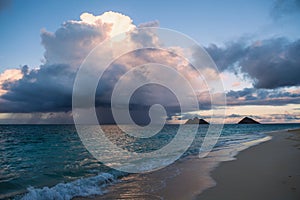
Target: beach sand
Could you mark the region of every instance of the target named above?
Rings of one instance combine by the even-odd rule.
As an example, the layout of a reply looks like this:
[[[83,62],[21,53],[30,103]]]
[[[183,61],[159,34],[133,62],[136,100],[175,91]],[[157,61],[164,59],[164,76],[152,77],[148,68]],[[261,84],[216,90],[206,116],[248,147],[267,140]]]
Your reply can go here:
[[[209,189],[205,191],[195,199],[202,200],[215,200],[220,199],[241,200],[255,199],[262,200],[300,200],[300,130],[295,130],[293,131],[288,131],[269,133],[273,138],[269,141],[259,145],[249,148],[237,155],[237,160],[235,161],[222,163],[212,174],[213,179],[217,182],[217,186]]]
[[[107,188],[109,192],[112,188],[114,191],[100,196],[92,197],[92,199],[151,199],[184,200],[192,199],[205,200],[216,200],[220,199],[241,200],[253,199],[274,200],[300,200],[300,130],[293,131],[285,131],[270,133],[272,140],[251,147],[239,153],[234,161],[222,162],[219,167],[219,162],[208,158],[204,159],[194,158],[193,157],[179,161],[161,170],[149,173],[132,175],[123,178],[122,182]],[[74,198],[77,200],[86,198]],[[180,174],[176,174],[179,170]]]

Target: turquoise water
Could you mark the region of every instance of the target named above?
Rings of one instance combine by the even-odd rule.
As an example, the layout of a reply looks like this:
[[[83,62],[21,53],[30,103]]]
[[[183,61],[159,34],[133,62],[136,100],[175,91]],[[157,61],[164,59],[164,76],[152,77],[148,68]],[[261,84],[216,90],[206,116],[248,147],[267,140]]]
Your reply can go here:
[[[0,198],[33,199],[69,199],[75,196],[86,196],[94,194],[102,194],[107,184],[118,184],[119,178],[128,175],[109,168],[92,157],[82,144],[73,125],[0,125]],[[214,149],[215,150],[265,137],[263,133],[278,130],[299,128],[300,124],[280,124],[258,125],[235,125],[225,125],[220,138]],[[131,151],[144,152],[152,151],[160,148],[170,142],[175,135],[178,125],[166,125],[160,133],[148,139],[137,139],[121,134],[116,130],[116,126],[103,126],[109,132],[108,137],[118,145]],[[207,125],[201,125],[193,143],[183,156],[195,155],[199,153],[199,149],[202,143],[202,140],[206,133]]]

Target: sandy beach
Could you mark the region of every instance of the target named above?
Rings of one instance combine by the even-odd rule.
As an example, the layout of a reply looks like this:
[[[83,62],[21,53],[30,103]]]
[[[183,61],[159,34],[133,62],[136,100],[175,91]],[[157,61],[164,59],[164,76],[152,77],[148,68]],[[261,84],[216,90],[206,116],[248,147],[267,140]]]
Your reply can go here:
[[[237,155],[237,160],[230,162],[224,162],[212,173],[212,177],[217,183],[216,187],[212,187],[201,194],[195,199],[202,200],[214,200],[218,199],[243,200],[251,199],[278,200],[299,200],[300,198],[300,130],[276,132],[268,134],[274,137],[269,141],[259,145],[249,148]]]
[[[135,175],[124,178],[122,182],[112,186],[117,193],[113,193],[109,192],[103,195],[92,197],[92,199],[168,199],[177,200],[188,199],[207,200],[226,199],[235,200],[246,199],[283,200],[298,200],[300,196],[300,130],[295,130],[291,131],[284,131],[269,133],[268,135],[272,136],[272,140],[251,147],[239,153],[233,161],[221,162],[207,158],[205,159],[197,159],[193,158],[187,159],[182,162],[178,162],[164,169],[151,173]],[[173,175],[179,170],[180,174]],[[77,199],[87,199],[85,198],[74,198]],[[164,184],[163,188],[161,184]]]

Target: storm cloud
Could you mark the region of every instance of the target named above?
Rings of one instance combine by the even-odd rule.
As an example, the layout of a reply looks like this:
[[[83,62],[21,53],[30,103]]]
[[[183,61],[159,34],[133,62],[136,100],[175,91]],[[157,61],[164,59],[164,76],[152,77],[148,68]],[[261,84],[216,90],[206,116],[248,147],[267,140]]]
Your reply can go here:
[[[23,77],[17,81],[7,82],[4,84],[2,84],[2,88],[8,92],[4,93],[1,97],[2,99],[0,111],[2,113],[11,113],[9,112],[17,113],[44,112],[69,111],[71,107],[71,103],[72,91],[73,80],[75,76],[75,73],[68,65],[58,64],[56,65],[49,65],[41,66],[41,68],[34,70],[27,71],[27,66],[25,66],[20,70],[23,71]]]
[[[125,44],[121,44],[111,49],[113,55],[121,48],[125,48],[129,45],[139,48],[141,43],[151,46],[157,46],[158,41],[154,33],[145,31],[141,34],[137,34],[136,27],[128,16],[113,12],[107,12],[98,16],[87,13],[82,14],[79,21],[70,20],[62,24],[55,32],[41,31],[42,44],[45,49],[43,64],[39,68],[31,69],[27,66],[11,71],[5,71],[0,80],[0,101],[1,105],[0,109],[0,113],[51,113],[44,116],[53,117],[55,112],[60,113],[59,118],[62,119],[65,113],[66,118],[69,122],[70,113],[72,109],[72,94],[74,81],[77,71],[85,58],[96,46],[105,40],[127,31],[130,36],[130,40]],[[168,66],[172,66],[195,85],[200,85],[201,83],[195,74],[195,69],[185,60],[176,55],[176,49],[169,51],[150,49],[140,50],[124,55],[114,62],[104,73],[98,86],[95,101],[98,113],[102,113],[97,117],[106,124],[112,122],[112,115],[110,109],[110,102],[112,91],[119,78],[135,66],[140,66],[149,63],[158,63]],[[168,116],[176,112],[180,112],[179,104],[173,93],[165,88],[151,85],[140,89],[135,93],[131,99],[130,106],[131,114],[142,123],[144,119],[149,121],[148,112],[151,105],[158,103],[165,106]],[[151,77],[163,75],[150,68],[141,69],[137,75],[143,80],[151,79]],[[168,77],[164,74],[164,79],[172,85],[176,82],[178,77]],[[139,25],[142,27],[157,26],[159,22],[155,21]],[[107,67],[101,65],[101,56],[94,61],[98,67]],[[12,73],[13,71],[15,75],[19,74],[18,78],[8,78],[7,75]],[[131,85],[136,83],[129,78],[125,83]],[[100,49],[99,55],[107,49]],[[38,115],[32,118],[35,122]],[[205,101],[205,105],[210,103]]]
[[[227,70],[237,72],[240,70],[246,76],[253,80],[253,87],[258,88],[273,89],[281,87],[292,86],[300,86],[300,40],[293,41],[291,42],[284,38],[275,38],[273,39],[261,40],[253,42],[241,41],[228,43],[223,47],[219,47],[215,45],[211,45],[206,48],[214,60],[221,71]]]
[[[87,13],[82,14],[79,21],[72,20],[65,22],[54,33],[43,30],[41,32],[41,36],[42,44],[45,49],[43,64],[39,68],[29,69],[27,65],[17,69],[12,69],[4,71],[0,76],[0,101],[1,105],[0,110],[1,113],[19,113],[58,112],[68,113],[72,108],[72,93],[74,80],[78,69],[83,60],[94,47],[106,39],[122,32],[130,30],[135,27],[129,17],[116,12],[107,12],[102,15],[97,16]]]

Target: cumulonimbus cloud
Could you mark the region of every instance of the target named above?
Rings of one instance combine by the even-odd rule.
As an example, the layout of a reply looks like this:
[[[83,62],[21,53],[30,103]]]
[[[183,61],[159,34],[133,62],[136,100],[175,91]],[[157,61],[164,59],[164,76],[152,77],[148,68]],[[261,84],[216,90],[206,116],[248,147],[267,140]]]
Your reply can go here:
[[[111,51],[118,51],[118,48],[126,48],[126,45],[131,45],[138,48],[144,44],[147,46],[158,46],[158,40],[155,34],[146,31],[141,34],[136,33],[136,27],[128,16],[118,13],[110,11],[98,16],[87,13],[82,14],[79,21],[70,20],[64,23],[54,33],[43,30],[41,32],[42,43],[45,49],[44,58],[44,62],[38,69],[30,69],[26,66],[20,69],[14,69],[23,76],[7,81],[5,84],[1,84],[2,91],[0,113],[62,112],[68,113],[72,108],[72,92],[74,80],[78,69],[85,58],[98,44],[123,32],[128,32],[131,40],[121,46]],[[123,56],[113,63],[103,76],[99,84],[96,99],[97,110],[103,114],[100,115],[106,117],[102,120],[108,123],[111,119],[111,114],[109,111],[111,93],[115,84],[124,73],[133,67],[152,62],[174,67],[180,73],[190,80],[192,84],[205,86],[205,82],[199,80],[197,73],[195,75],[195,69],[185,60],[176,56],[176,51],[180,51],[183,49],[175,48],[169,51],[165,51],[152,49],[140,50],[127,54]],[[159,103],[165,106],[168,114],[180,111],[178,102],[171,92],[166,92],[164,88],[152,85],[139,89],[139,95],[135,95],[132,99],[131,111],[141,114],[154,103]],[[158,26],[158,21],[141,24],[140,27]],[[141,78],[147,79],[151,68],[140,73]],[[214,79],[218,74],[208,69],[204,69],[210,74],[210,78]],[[168,80],[172,85],[176,80],[175,76]],[[7,71],[2,74],[3,77],[13,71]],[[127,84],[135,84],[128,80]],[[199,100],[201,100],[201,94],[199,94]],[[101,62],[101,59],[94,62]],[[164,95],[163,99],[160,95]]]
[[[114,12],[107,12],[98,16],[87,13],[82,14],[79,21],[70,20],[64,23],[53,33],[46,30],[41,31],[42,43],[45,49],[44,62],[38,69],[28,69],[27,65],[19,69],[12,69],[4,71],[0,76],[0,113],[12,113],[53,112],[66,113],[66,117],[70,118],[72,91],[75,76],[78,69],[83,60],[94,47],[106,39],[126,31],[131,33],[131,40],[129,44],[138,47],[140,43],[145,43],[155,47],[157,40],[153,34],[135,34],[136,27],[130,17]],[[228,43],[222,47],[213,44],[205,48],[218,66],[220,71],[230,70],[234,72],[238,70],[253,80],[254,88],[228,92],[228,104],[233,106],[242,104],[249,105],[284,105],[290,103],[296,103],[299,99],[298,94],[284,93],[277,93],[271,89],[300,85],[300,54],[300,40],[290,41],[284,38],[275,38],[251,42],[243,39]],[[109,108],[109,99],[114,85],[119,77],[127,70],[133,66],[153,61],[167,65],[173,66],[192,81],[194,85],[204,83],[197,81],[197,74],[190,68],[189,63],[183,61],[169,52],[154,50],[138,51],[124,56],[114,63],[113,67],[104,74],[103,80],[99,86],[96,97],[96,102],[99,112],[106,113],[101,116],[107,116],[104,122],[109,122],[112,118]],[[149,86],[140,90],[142,96],[135,95],[132,101],[131,109],[136,110],[139,115],[154,102],[158,102],[164,105],[169,105],[168,109],[170,116],[178,111],[178,106],[171,93],[166,92],[164,88],[160,88],[156,86]],[[210,109],[209,92],[204,90],[198,93],[200,107],[204,109]],[[202,69],[212,80],[218,76],[217,72],[209,69]],[[140,24],[139,27],[158,26],[158,21]],[[195,60],[200,59],[191,52]],[[63,118],[63,114],[59,114],[60,122]],[[161,94],[167,95],[162,101]],[[174,53],[183,49],[173,49]],[[147,78],[147,71],[142,77]]]
[[[129,17],[115,12],[107,12],[98,16],[87,13],[82,14],[79,21],[70,20],[62,24],[54,33],[42,29],[41,34],[42,44],[45,49],[44,57],[45,57],[44,63],[38,68],[28,70],[27,65],[20,69],[6,70],[1,75],[1,95],[0,100],[1,102],[0,113],[19,113],[42,112],[68,112],[71,108],[71,103],[72,89],[75,76],[78,69],[83,60],[94,47],[106,39],[122,32],[128,31],[136,27]],[[10,76],[14,71],[14,77]]]

